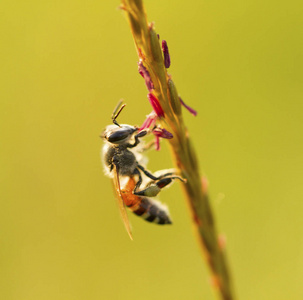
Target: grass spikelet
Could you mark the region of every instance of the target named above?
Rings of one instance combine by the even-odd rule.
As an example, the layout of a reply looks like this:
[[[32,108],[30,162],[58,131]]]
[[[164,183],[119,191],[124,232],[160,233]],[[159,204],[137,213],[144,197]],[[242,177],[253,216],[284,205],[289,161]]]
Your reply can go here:
[[[171,63],[168,49],[166,41],[161,43],[152,23],[148,24],[142,0],[122,0],[122,7],[127,15],[133,36],[139,59],[139,63],[147,78],[142,75],[146,81],[150,80],[152,84],[148,85],[148,98],[153,106],[155,112],[162,127],[173,135],[173,138],[168,139],[174,158],[175,164],[183,178],[186,178],[187,183],[181,183],[192,213],[192,219],[196,229],[207,263],[210,268],[212,275],[213,287],[217,289],[222,300],[230,300],[235,299],[233,293],[225,252],[225,248],[219,240],[213,215],[208,197],[207,188],[207,184],[203,184],[199,173],[198,162],[195,150],[190,140],[189,134],[185,126],[182,116],[182,106],[195,116],[197,112],[184,103],[178,94],[176,87],[167,71]]]

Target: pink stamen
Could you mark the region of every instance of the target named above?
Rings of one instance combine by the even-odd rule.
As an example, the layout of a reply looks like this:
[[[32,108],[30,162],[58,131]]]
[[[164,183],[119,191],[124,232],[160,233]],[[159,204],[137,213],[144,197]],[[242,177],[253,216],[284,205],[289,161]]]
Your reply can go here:
[[[155,147],[156,151],[159,151],[160,149],[160,138],[157,136],[155,136]]]
[[[141,60],[138,64],[138,71],[143,78],[144,78],[146,86],[149,91],[152,91],[154,88],[154,86],[149,73],[148,71],[143,64]]]
[[[152,111],[147,117],[146,119],[140,128],[139,131],[141,131],[148,128],[155,126],[157,118],[158,118],[154,111]]]
[[[182,105],[194,116],[198,115],[197,114],[197,111],[192,108],[184,103],[182,99],[181,98],[180,96],[179,99]]]

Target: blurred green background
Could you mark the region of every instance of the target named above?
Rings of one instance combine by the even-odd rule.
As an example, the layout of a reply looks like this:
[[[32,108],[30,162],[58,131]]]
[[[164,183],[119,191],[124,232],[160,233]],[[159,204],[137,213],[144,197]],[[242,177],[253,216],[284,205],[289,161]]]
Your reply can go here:
[[[195,239],[187,207],[178,184],[161,193],[160,199],[168,204],[174,221],[174,226],[158,227],[130,214],[135,241],[130,241],[120,220],[109,179],[103,175],[99,154],[102,142],[99,135],[110,120],[111,113],[118,100],[123,97],[128,104],[119,121],[140,125],[151,110],[146,97],[147,92],[143,81],[137,72],[137,58],[131,34],[123,12],[117,9],[119,1],[72,0],[48,1],[26,1],[2,0],[0,21],[1,39],[0,121],[1,127],[0,170],[0,266],[0,298],[9,300],[72,299],[215,299],[209,284],[209,274]],[[227,236],[227,249],[238,299],[303,299],[303,142],[302,138],[303,120],[303,41],[303,1],[193,1],[145,1],[149,20],[154,21],[157,32],[169,43],[172,65],[169,70],[185,102],[199,111],[197,119],[184,111],[184,117],[199,155],[200,167],[209,179],[211,199],[220,232]],[[161,152],[150,152],[149,169],[153,171],[172,166],[168,149],[163,142]]]

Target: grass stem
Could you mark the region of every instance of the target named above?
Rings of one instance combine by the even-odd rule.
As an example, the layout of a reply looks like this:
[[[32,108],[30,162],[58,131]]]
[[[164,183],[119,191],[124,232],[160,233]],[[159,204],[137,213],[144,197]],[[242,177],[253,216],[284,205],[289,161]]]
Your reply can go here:
[[[151,77],[144,79],[149,79],[152,83],[149,82],[149,93],[158,99],[164,113],[159,119],[161,126],[173,134],[174,138],[168,140],[172,150],[175,164],[179,171],[182,177],[187,179],[187,183],[182,185],[190,208],[192,213],[192,218],[195,225],[199,240],[212,274],[212,280],[213,286],[219,291],[219,295],[222,300],[233,300],[234,298],[231,281],[226,258],[225,249],[220,245],[214,218],[208,196],[206,180],[201,178],[199,172],[197,156],[190,139],[188,131],[184,123],[182,115],[182,105],[187,107],[179,96],[175,85],[167,71],[170,61],[166,41],[162,42],[163,53],[158,36],[155,31],[152,23],[148,24],[142,0],[122,0],[121,8],[124,9],[128,18],[141,66],[142,72]],[[197,113],[191,109],[190,113]]]

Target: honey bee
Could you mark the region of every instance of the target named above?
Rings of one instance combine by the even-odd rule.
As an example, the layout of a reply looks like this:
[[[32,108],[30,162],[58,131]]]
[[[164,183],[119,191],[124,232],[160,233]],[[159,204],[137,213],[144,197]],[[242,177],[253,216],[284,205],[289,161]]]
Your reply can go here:
[[[142,130],[140,131],[138,127],[125,124],[119,124],[116,119],[125,106],[120,100],[112,115],[113,124],[107,126],[102,135],[105,143],[103,147],[102,159],[104,164],[105,173],[113,179],[114,187],[118,201],[119,210],[126,229],[131,239],[132,239],[131,229],[127,214],[125,207],[127,207],[135,214],[141,217],[147,221],[162,225],[172,223],[166,206],[150,197],[154,197],[165,187],[170,185],[175,178],[185,182],[183,178],[175,174],[174,170],[163,170],[156,172],[157,176],[150,173],[143,165],[143,161],[144,157],[141,153],[149,147],[139,147],[140,139],[148,134],[150,130]],[[146,178],[143,178],[143,173]]]

